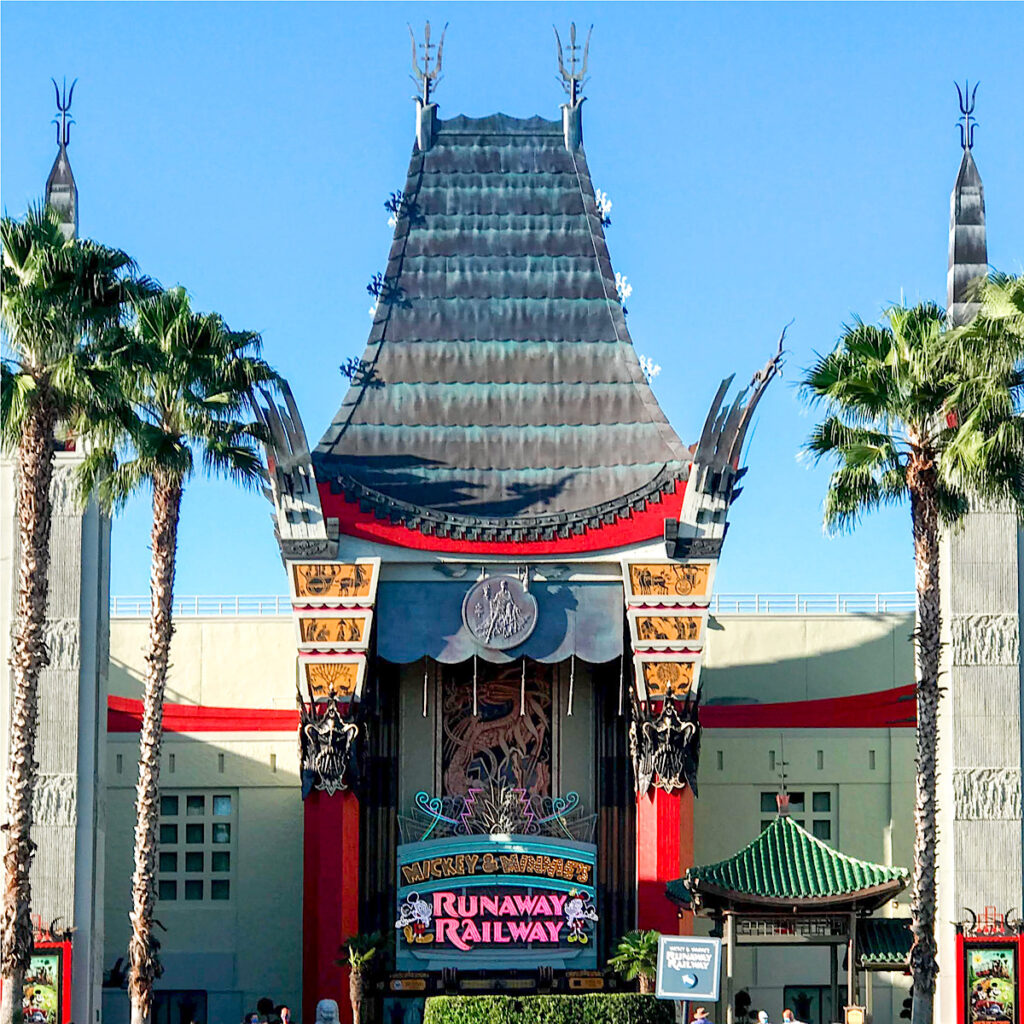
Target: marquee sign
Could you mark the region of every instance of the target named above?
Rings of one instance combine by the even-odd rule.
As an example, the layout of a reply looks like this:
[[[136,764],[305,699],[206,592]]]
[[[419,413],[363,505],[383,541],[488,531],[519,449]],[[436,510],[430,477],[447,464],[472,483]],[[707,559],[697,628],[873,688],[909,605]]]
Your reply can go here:
[[[539,836],[505,835],[466,835],[403,844],[398,847],[397,942],[396,966],[399,971],[438,970],[449,966],[464,969],[526,969],[543,965],[561,969],[596,969],[596,847],[589,843]]]

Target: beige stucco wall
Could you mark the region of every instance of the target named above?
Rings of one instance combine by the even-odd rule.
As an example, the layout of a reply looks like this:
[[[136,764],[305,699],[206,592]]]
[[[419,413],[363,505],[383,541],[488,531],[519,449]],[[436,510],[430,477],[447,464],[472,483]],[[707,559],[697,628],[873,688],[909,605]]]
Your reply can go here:
[[[230,906],[158,903],[166,973],[159,987],[208,989],[210,1020],[237,1020],[262,995],[297,1005],[301,989],[302,813],[294,733],[207,734],[166,736],[162,782],[168,790],[210,794],[231,793],[237,801],[236,858]],[[851,855],[894,864],[910,864],[912,842],[913,732],[904,728],[827,731],[706,730],[694,824],[696,861],[705,863],[728,856],[756,836],[761,823],[760,794],[778,786],[776,766],[786,759],[790,789],[829,788],[836,796],[835,844]],[[910,615],[724,615],[710,622],[702,684],[707,702],[806,700],[886,689],[913,681]],[[221,707],[289,708],[295,701],[295,636],[288,617],[179,618],[172,647],[168,700]],[[123,955],[127,944],[136,734],[113,734],[107,747],[108,815],[106,967]],[[828,984],[828,958],[821,950],[780,957],[777,951],[742,951],[739,983],[764,1005],[780,1007],[783,984]],[[141,696],[146,622],[124,618],[111,621],[110,693],[131,697]],[[881,975],[874,984],[875,1021],[893,1023],[903,989],[889,990],[890,975]],[[104,1024],[119,1024],[127,1010],[121,993],[106,993]]]

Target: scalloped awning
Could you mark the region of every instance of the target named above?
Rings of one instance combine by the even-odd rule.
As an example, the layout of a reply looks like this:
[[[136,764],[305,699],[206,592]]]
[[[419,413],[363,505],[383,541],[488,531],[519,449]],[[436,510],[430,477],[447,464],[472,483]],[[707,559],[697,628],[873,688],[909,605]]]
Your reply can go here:
[[[487,649],[474,639],[462,620],[462,602],[475,579],[449,582],[382,582],[378,594],[378,656],[394,663],[407,663],[427,657],[446,664],[459,663],[475,656],[492,663],[509,663],[525,656],[539,662],[556,663],[575,656],[589,663],[604,663],[620,656],[623,650],[623,597],[620,583],[531,583],[530,592],[538,602],[537,626],[525,643],[505,651]]]

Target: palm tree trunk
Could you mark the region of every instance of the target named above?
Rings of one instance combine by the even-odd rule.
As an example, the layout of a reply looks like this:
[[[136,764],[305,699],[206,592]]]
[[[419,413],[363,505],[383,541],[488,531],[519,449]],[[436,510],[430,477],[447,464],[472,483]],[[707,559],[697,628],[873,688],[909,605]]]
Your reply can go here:
[[[349,994],[353,1017],[353,1024],[361,1024],[361,1013],[365,986],[363,969],[350,967],[349,984]]]
[[[641,994],[653,994],[655,987],[655,978],[645,973],[641,973],[639,976],[639,990]]]
[[[907,481],[910,492],[915,554],[917,695],[915,831],[911,924],[913,943],[910,955],[912,979],[912,1024],[932,1024],[935,980],[938,972],[935,933],[936,903],[936,758],[938,725],[940,636],[939,529],[935,466],[930,457],[915,452],[908,467]]]
[[[153,950],[152,930],[155,899],[155,875],[159,810],[159,784],[163,701],[173,627],[172,611],[177,535],[182,489],[180,480],[159,473],[154,479],[151,578],[151,609],[146,671],[137,794],[132,895],[129,990],[131,1002],[131,1024],[149,1024],[151,1009],[153,983],[158,971],[158,963]]]
[[[0,969],[3,989],[0,1016],[1,1024],[11,1024],[22,1008],[24,972],[28,969],[33,944],[30,869],[35,847],[31,837],[35,779],[38,768],[35,757],[38,710],[38,680],[40,671],[49,663],[45,632],[51,521],[50,487],[53,470],[53,439],[58,414],[46,390],[26,421],[18,453],[17,505],[19,540],[19,568],[16,622],[10,659],[11,678],[10,757],[7,774],[3,906],[0,922]]]

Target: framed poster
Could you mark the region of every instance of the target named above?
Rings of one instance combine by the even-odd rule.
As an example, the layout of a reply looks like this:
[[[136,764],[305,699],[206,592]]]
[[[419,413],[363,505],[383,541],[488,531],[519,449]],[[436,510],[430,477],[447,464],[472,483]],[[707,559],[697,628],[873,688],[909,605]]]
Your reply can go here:
[[[968,941],[964,943],[965,1024],[1017,1024],[1019,1017],[1019,989],[1017,947],[1015,943],[975,943]]]
[[[45,943],[37,942],[24,979],[23,1004],[23,1024],[66,1024],[70,1013],[70,943]]]

